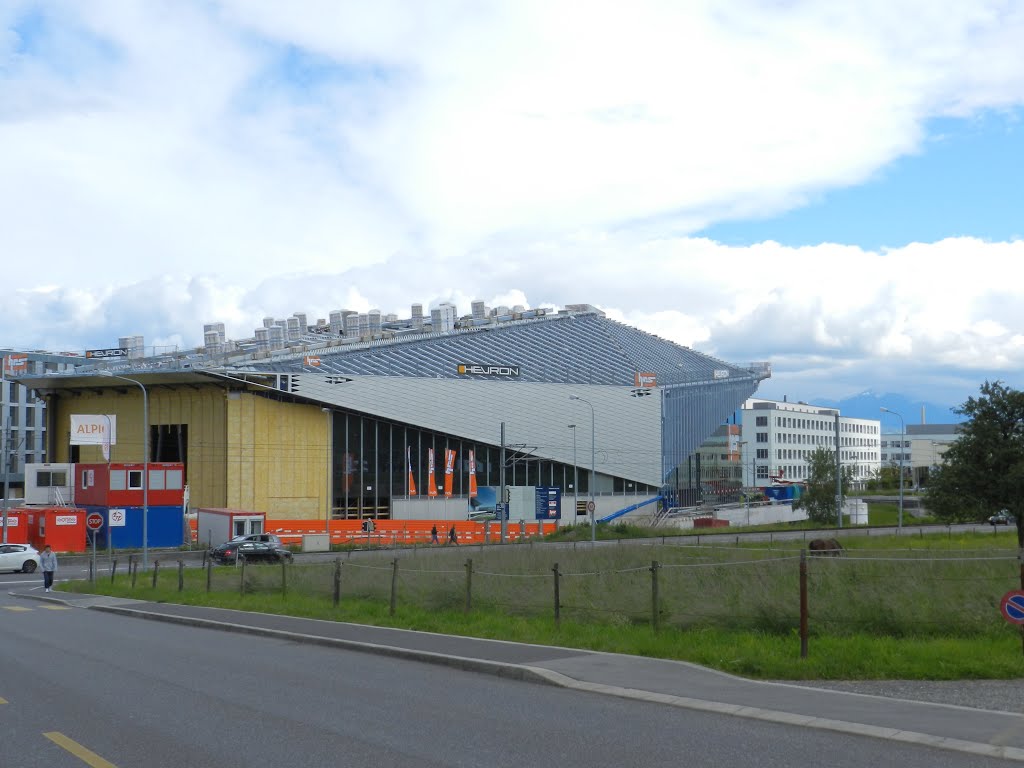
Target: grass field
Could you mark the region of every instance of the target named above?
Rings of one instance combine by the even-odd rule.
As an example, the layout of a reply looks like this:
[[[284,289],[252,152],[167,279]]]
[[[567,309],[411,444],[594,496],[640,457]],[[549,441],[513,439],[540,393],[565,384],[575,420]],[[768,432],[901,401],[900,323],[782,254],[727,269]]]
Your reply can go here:
[[[210,571],[211,591],[207,593],[205,571],[184,571],[185,590],[178,592],[178,570],[163,568],[153,589],[150,574],[140,574],[133,590],[126,575],[102,579],[91,588],[103,593],[162,601],[191,603],[688,660],[738,674],[772,679],[939,679],[1024,677],[1021,632],[1001,619],[998,607],[1002,594],[1020,586],[1015,534],[952,534],[928,536],[844,537],[845,557],[808,559],[809,657],[799,659],[799,551],[803,542],[741,545],[694,545],[690,539],[631,541],[600,549],[505,546],[467,553],[451,547],[401,555],[389,552],[339,559],[340,605],[333,606],[335,565],[253,566],[242,568],[220,567]],[[555,621],[555,564],[558,568],[559,616]],[[465,612],[468,591],[472,609]]]

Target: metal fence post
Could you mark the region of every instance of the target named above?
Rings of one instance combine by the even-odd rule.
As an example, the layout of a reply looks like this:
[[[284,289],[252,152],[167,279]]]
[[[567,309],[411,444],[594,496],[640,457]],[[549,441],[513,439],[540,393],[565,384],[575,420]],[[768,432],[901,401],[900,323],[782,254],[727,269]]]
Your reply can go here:
[[[212,564],[213,566],[212,559],[206,561],[205,565],[206,575],[206,591],[208,594],[211,590],[212,582]]]
[[[334,563],[333,586],[333,603],[334,607],[338,607],[340,600],[341,576],[342,561],[340,557],[336,558]]]
[[[281,585],[282,597],[287,596],[287,566],[286,561],[282,559],[281,564]]]
[[[802,548],[800,553],[799,576],[800,600],[800,658],[806,658],[808,653],[808,605],[807,582],[807,550]]]
[[[180,592],[184,591],[184,560],[178,560],[178,591]]]
[[[152,588],[155,589],[157,585],[159,566],[160,562],[158,559],[154,561],[152,576]]]
[[[556,626],[560,626],[560,576],[558,563],[555,563],[552,569],[554,580],[554,615]]]
[[[111,562],[111,569],[110,578],[111,584],[114,584],[118,561],[115,557]]]
[[[472,581],[473,563],[472,559],[467,559],[465,564],[466,572],[466,587],[464,612],[468,614],[471,610]]]
[[[659,629],[660,610],[659,599],[659,594],[658,571],[660,567],[659,561],[653,560],[650,569],[651,573],[652,601],[652,628],[656,633]]]
[[[391,592],[390,599],[389,614],[393,616],[396,611],[397,585],[398,571],[398,565],[399,561],[396,557],[392,562],[392,569]]]

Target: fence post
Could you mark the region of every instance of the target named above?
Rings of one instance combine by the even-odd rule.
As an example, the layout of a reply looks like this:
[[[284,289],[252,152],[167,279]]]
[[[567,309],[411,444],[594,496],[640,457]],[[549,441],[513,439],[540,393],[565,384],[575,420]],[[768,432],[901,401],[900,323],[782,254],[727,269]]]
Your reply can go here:
[[[392,571],[391,590],[389,612],[391,616],[395,615],[396,609],[397,586],[398,566],[398,560],[396,557],[392,562]]]
[[[802,548],[800,553],[799,576],[800,600],[800,625],[799,629],[800,637],[800,658],[806,658],[808,653],[808,606],[807,583],[807,550]]]
[[[179,559],[177,562],[178,564],[178,591],[181,592],[184,590],[184,561]]]
[[[338,607],[340,600],[341,574],[342,561],[340,557],[336,558],[334,563],[333,586],[333,603],[334,607]]]
[[[245,578],[246,558],[241,555],[240,560],[241,565],[240,569],[240,595],[245,596]],[[236,564],[238,563],[239,559],[238,555],[236,553]]]
[[[659,629],[659,618],[660,612],[659,595],[658,571],[661,566],[657,560],[652,561],[650,569],[651,573],[652,599],[652,628],[656,633]]]
[[[560,626],[560,576],[558,563],[555,563],[552,569],[554,578],[554,615],[556,626]]]
[[[469,613],[471,609],[472,579],[473,567],[473,560],[468,558],[465,564],[466,572],[466,587],[464,613]]]
[[[206,591],[208,594],[211,590],[212,582],[212,559],[206,561],[205,565],[206,575]]]
[[[110,576],[111,584],[113,584],[115,580],[116,573],[118,560],[115,557],[111,562],[111,571]]]
[[[89,582],[94,584],[95,580],[94,564],[91,558],[89,560]]]
[[[285,597],[287,594],[287,578],[286,561],[282,559],[281,564],[281,583],[282,597]]]
[[[158,573],[160,562],[158,559],[154,561],[152,576],[152,588],[155,589],[157,585]]]
[[[136,583],[138,568],[138,560],[132,561],[130,560],[129,568],[131,576],[131,586],[134,590]]]

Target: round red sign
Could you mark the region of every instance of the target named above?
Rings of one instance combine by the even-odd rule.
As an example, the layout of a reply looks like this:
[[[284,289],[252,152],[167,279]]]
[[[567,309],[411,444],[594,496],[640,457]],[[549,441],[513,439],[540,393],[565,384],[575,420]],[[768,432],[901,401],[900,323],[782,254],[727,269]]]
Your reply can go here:
[[[89,530],[96,531],[102,528],[104,522],[103,517],[100,513],[93,512],[88,514],[86,518],[86,526]]]

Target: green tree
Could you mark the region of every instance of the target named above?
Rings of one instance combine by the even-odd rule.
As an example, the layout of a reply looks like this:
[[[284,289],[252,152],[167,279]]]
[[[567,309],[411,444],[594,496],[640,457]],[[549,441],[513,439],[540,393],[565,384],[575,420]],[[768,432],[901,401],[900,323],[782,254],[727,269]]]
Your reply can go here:
[[[971,397],[955,412],[967,417],[957,441],[945,452],[942,465],[930,474],[926,498],[927,507],[935,516],[948,521],[982,520],[985,515],[1004,509],[1016,520],[1018,546],[1024,550],[1024,392],[1010,388],[998,381],[991,383],[985,381],[978,397]],[[1024,587],[1024,563],[1020,576]]]
[[[794,509],[806,509],[810,520],[821,524],[832,525],[837,524],[835,457],[834,451],[820,445],[808,458],[809,472],[806,489],[799,499],[794,502]],[[852,479],[852,466],[843,466],[842,471],[842,498],[845,498]]]

